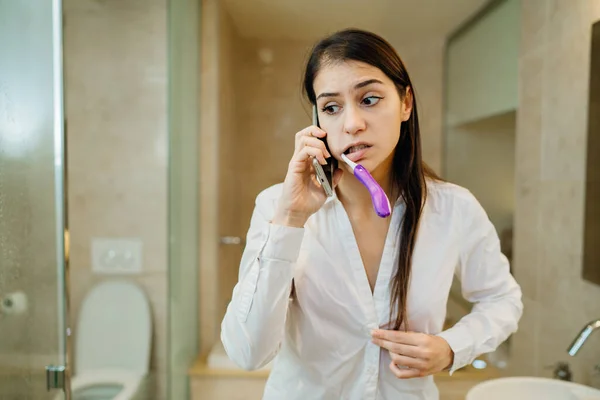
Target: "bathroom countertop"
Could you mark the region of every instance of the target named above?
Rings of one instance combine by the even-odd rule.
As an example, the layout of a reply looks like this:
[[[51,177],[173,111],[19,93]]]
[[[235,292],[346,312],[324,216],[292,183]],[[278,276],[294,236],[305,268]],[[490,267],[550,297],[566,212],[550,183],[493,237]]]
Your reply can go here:
[[[241,369],[225,368],[209,367],[206,361],[206,357],[198,357],[193,366],[189,369],[188,374],[194,377],[236,377],[259,378],[266,379],[269,375],[270,370],[246,371]]]
[[[239,368],[228,358],[221,346],[215,345],[210,355],[199,356],[188,372],[193,395],[191,399],[220,399],[227,395],[227,398],[236,398],[233,393],[238,394],[240,388],[244,388],[244,399],[260,399],[263,390],[270,371],[269,366],[257,371],[246,371]],[[463,400],[470,389],[483,381],[500,377],[503,375],[501,370],[490,366],[484,369],[476,369],[472,365],[456,371],[451,377],[447,371],[436,374],[434,378],[440,394],[440,400]],[[231,386],[236,388],[234,393],[227,392]]]
[[[267,368],[255,371],[247,371],[231,366],[209,366],[207,356],[199,356],[188,372],[190,376],[199,377],[235,377],[258,378],[262,378],[266,379],[269,375],[270,370]],[[448,381],[456,382],[457,381],[471,381],[476,382],[501,377],[502,375],[501,371],[491,365],[483,369],[477,369],[471,366],[458,370],[451,376],[446,372],[440,372],[434,376],[437,383]]]

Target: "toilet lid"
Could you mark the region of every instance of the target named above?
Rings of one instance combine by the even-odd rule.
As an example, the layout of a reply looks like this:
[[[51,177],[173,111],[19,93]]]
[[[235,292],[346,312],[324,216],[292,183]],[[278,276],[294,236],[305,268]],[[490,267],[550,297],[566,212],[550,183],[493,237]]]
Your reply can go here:
[[[79,316],[79,320],[75,334],[76,344],[75,361],[76,373],[90,370],[121,369],[142,373],[148,372],[150,355],[151,337],[151,321],[150,310],[146,296],[140,288],[133,283],[122,281],[106,281],[95,286],[85,298]]]

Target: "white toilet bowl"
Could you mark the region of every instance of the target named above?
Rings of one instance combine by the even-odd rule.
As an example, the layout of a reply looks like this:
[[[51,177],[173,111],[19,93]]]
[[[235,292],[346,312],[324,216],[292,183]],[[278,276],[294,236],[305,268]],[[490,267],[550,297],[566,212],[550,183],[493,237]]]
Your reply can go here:
[[[141,289],[132,283],[120,281],[106,281],[95,286],[84,300],[80,313],[76,332],[75,355],[75,371],[71,380],[72,400],[128,400],[138,398],[145,378],[148,373],[151,349],[151,319],[150,308],[146,297]]]
[[[90,371],[74,376],[71,382],[72,400],[129,400],[135,398],[140,390],[140,387],[144,379],[143,375],[138,374],[127,371],[118,371],[117,369],[108,371]]]

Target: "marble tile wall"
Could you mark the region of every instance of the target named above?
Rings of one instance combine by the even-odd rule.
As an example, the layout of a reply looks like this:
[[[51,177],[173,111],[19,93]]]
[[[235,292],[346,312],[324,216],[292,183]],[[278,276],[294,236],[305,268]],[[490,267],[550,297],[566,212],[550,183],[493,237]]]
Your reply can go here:
[[[83,298],[94,285],[106,279],[129,279],[138,284],[147,295],[152,312],[153,340],[151,362],[152,375],[151,380],[157,399],[165,397],[167,364],[167,145],[167,2],[162,0],[95,1],[91,0],[65,0],[64,4],[65,24],[64,37],[66,112],[68,127],[68,207],[71,243],[70,279],[72,292],[70,301],[72,321],[76,323]],[[131,276],[98,275],[91,270],[91,242],[93,237],[137,237],[143,241],[143,273]]]
[[[593,0],[528,0],[522,2],[522,25],[519,64],[519,105],[517,121],[516,163],[516,197],[514,259],[515,276],[523,288],[525,309],[519,331],[512,342],[511,371],[518,374],[551,375],[551,369],[546,367],[560,361],[567,361],[572,365],[575,381],[587,383],[591,380],[592,366],[600,361],[600,335],[591,338],[576,358],[569,357],[565,350],[582,327],[589,321],[600,317],[600,288],[581,279],[584,218],[585,170],[587,134],[588,88],[590,73],[590,54],[591,24],[600,18],[600,2]]]

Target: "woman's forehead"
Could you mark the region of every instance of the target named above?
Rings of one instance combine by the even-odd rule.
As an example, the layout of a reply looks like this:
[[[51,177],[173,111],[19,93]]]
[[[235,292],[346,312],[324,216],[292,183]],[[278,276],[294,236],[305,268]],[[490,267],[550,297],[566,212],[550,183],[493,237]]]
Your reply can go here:
[[[359,83],[365,81],[374,79],[386,84],[393,84],[391,80],[378,68],[367,63],[356,61],[341,61],[343,62],[326,63],[322,65],[315,78],[313,85],[317,97],[320,92],[332,92],[347,91],[352,89]]]

